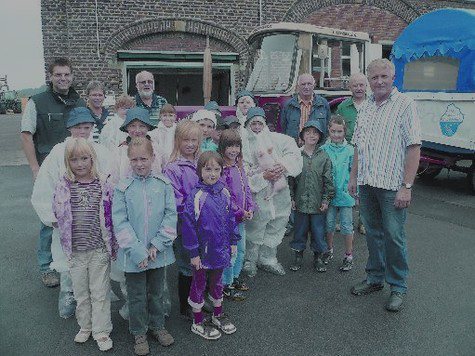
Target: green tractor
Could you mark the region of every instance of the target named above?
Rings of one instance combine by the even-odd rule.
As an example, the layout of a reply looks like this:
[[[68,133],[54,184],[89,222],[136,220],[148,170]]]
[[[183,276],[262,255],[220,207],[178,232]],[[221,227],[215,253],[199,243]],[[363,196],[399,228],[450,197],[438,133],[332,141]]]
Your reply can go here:
[[[5,114],[9,110],[13,111],[13,113],[21,113],[22,111],[22,107],[21,102],[17,95],[17,91],[2,91],[4,92],[0,92],[0,114]]]

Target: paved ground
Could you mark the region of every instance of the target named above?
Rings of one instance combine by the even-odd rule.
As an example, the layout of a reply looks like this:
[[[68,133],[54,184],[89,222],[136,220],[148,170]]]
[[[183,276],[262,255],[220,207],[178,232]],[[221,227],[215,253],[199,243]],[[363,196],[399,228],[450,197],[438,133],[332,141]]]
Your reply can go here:
[[[339,273],[336,260],[325,274],[316,274],[311,268],[311,254],[305,254],[305,266],[301,271],[278,277],[260,271],[254,279],[248,281],[252,288],[245,302],[226,302],[225,307],[238,328],[237,333],[214,342],[201,340],[189,331],[189,324],[178,317],[176,294],[173,294],[173,310],[166,326],[176,339],[175,345],[166,349],[151,341],[151,354],[174,355],[365,355],[475,355],[475,315],[473,263],[475,256],[475,197],[468,194],[463,174],[444,172],[430,183],[417,181],[413,205],[409,211],[407,229],[408,234],[411,272],[409,280],[410,288],[403,311],[397,314],[388,313],[382,308],[389,292],[388,288],[367,297],[354,297],[349,292],[350,286],[364,277],[364,266],[367,255],[364,237],[357,235],[355,239],[355,267],[350,273]],[[66,320],[59,318],[57,311],[58,289],[48,289],[42,286],[36,272],[35,247],[39,223],[29,202],[32,181],[28,166],[11,166],[20,163],[18,132],[19,116],[1,116],[0,120],[3,130],[0,143],[0,212],[2,220],[0,227],[0,266],[2,273],[0,288],[0,356],[33,356],[101,355],[92,341],[80,346],[74,344],[73,339],[78,327],[74,318]],[[114,348],[109,355],[133,355],[133,343],[127,331],[127,325],[117,314],[122,302],[115,302],[113,306]],[[289,265],[292,256],[288,248],[286,239],[279,249],[279,257],[285,266]],[[170,290],[176,291],[176,271],[173,266],[169,274]],[[336,256],[341,255],[343,246],[341,239],[337,238]],[[17,157],[13,162],[7,157],[11,153]]]

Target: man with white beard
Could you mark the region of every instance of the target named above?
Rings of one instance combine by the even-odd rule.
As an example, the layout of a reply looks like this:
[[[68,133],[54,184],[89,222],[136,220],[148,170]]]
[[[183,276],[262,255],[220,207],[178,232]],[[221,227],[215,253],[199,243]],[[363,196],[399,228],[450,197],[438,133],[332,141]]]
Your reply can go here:
[[[136,76],[136,87],[138,92],[135,97],[136,105],[138,107],[142,107],[148,110],[151,116],[154,117],[159,118],[159,113],[161,109],[167,102],[167,101],[164,97],[156,95],[154,92],[155,88],[155,82],[153,74],[147,71],[140,71]]]

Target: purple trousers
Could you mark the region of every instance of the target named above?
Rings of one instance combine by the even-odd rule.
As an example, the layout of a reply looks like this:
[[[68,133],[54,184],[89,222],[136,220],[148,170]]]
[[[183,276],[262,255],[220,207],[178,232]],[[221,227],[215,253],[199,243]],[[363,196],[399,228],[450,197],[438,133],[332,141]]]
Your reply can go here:
[[[214,306],[220,305],[223,299],[222,292],[223,291],[222,280],[223,269],[203,269],[197,270],[192,267],[192,280],[188,302],[193,309],[201,309],[204,304],[204,295],[208,277],[209,287],[209,297]]]

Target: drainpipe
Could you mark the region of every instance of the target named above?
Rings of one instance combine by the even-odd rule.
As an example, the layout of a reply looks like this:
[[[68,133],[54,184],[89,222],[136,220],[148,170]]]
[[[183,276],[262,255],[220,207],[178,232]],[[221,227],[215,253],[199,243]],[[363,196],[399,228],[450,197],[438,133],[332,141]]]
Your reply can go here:
[[[259,25],[261,26],[263,22],[263,13],[262,15],[263,8],[262,1],[264,0],[259,0]]]

